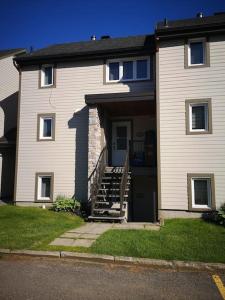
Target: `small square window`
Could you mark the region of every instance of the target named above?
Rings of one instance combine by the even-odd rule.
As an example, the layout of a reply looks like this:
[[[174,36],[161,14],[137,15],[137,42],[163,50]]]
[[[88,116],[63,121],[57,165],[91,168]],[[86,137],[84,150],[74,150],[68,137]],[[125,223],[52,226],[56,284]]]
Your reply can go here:
[[[202,104],[190,104],[191,120],[190,120],[191,122],[190,127],[191,131],[208,131],[208,104],[204,103]]]
[[[126,80],[133,79],[133,61],[127,61],[123,62],[123,80]]]
[[[38,140],[46,140],[46,141],[50,140],[54,140],[55,136],[55,114],[41,114],[39,115],[38,116]]]
[[[137,60],[137,78],[140,79],[144,79],[148,77],[148,61],[146,60]]]
[[[199,99],[200,100],[186,100],[186,133],[189,134],[212,133],[211,106],[211,99],[207,99],[203,100]]]
[[[119,62],[114,62],[116,63],[109,63],[109,80],[111,81],[115,80],[119,80]]]
[[[53,189],[53,173],[37,173],[36,176],[36,201],[52,201]]]
[[[210,66],[210,46],[209,41],[205,38],[193,38],[195,39],[190,39],[185,42],[185,62],[184,67],[187,68],[203,67],[207,67]]]
[[[197,65],[204,64],[204,45],[203,41],[198,41],[200,42],[190,42],[190,46],[189,44],[190,50],[190,65]]]
[[[214,175],[212,174],[188,174],[188,183],[189,189],[188,187],[189,201],[189,210],[208,210],[215,209],[215,205],[214,184]]]
[[[53,86],[54,82],[54,69],[52,65],[44,65],[43,67],[42,65],[41,72],[41,87],[48,87]]]

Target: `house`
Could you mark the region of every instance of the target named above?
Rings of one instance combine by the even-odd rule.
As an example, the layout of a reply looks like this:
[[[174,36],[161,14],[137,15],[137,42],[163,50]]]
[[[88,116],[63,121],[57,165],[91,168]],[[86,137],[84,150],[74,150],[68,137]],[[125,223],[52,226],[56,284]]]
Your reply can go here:
[[[161,217],[199,217],[202,212],[217,209],[223,201],[225,168],[224,153],[224,134],[225,124],[223,113],[223,98],[225,94],[224,75],[225,54],[224,50],[225,14],[206,17],[201,14],[194,19],[158,22],[155,34],[122,38],[112,38],[105,36],[98,40],[94,37],[89,41],[54,45],[14,59],[20,71],[21,85],[19,107],[19,129],[17,149],[15,191],[14,200],[17,205],[40,205],[53,202],[58,194],[76,198],[83,202],[90,202],[92,207],[90,219],[104,219],[140,221],[154,221]]]
[[[17,126],[17,106],[19,86],[19,74],[16,68],[13,63],[13,58],[19,55],[27,53],[24,49],[18,48],[20,49],[14,49],[0,50],[0,119],[0,199],[7,201],[13,199],[15,165],[16,128]]]

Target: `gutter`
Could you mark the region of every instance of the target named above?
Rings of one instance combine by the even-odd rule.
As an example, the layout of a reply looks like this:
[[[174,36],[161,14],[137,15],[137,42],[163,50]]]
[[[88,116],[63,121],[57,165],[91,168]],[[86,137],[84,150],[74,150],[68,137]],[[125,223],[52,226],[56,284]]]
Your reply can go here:
[[[197,30],[197,31],[194,29],[187,30],[183,30],[183,32],[180,31],[182,30],[176,30],[176,29],[169,31],[171,30],[165,31],[157,31],[156,29],[156,38],[159,39],[170,39],[184,37],[197,36],[209,34],[216,34],[225,33],[225,28],[221,28],[219,29]]]
[[[80,53],[74,54],[75,53],[60,54],[50,55],[34,56],[20,57],[14,58],[18,65],[29,65],[36,64],[47,61],[53,63],[51,62],[60,61],[80,61],[84,60],[103,59],[108,59],[122,57],[126,57],[128,54],[129,56],[136,55],[134,56],[139,55],[151,54],[155,52],[153,47],[151,48],[135,47],[137,48],[128,48],[104,51],[88,52],[84,53]]]

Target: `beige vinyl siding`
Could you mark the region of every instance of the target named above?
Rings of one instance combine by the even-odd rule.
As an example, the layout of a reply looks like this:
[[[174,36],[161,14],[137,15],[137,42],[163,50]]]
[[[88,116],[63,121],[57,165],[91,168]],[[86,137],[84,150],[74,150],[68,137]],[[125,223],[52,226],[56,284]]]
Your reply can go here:
[[[184,40],[160,42],[159,57],[159,73],[160,77],[159,84],[160,117],[160,139],[161,179],[161,209],[175,209],[188,210],[187,185],[187,173],[213,173],[215,176],[215,183],[216,205],[218,208],[225,200],[225,96],[225,41],[224,37],[210,37],[210,67],[192,69],[184,69]],[[198,135],[186,135],[185,122],[185,99],[204,99],[206,98],[212,98],[212,134]]]
[[[4,130],[8,131],[12,128],[16,127],[16,123],[15,112],[16,106],[14,105],[15,99],[16,97],[17,99],[17,95],[18,94],[14,95],[17,91],[18,93],[19,85],[19,74],[17,70],[13,64],[13,58],[12,56],[0,59],[0,137],[4,134]],[[7,116],[8,120],[6,125],[7,127],[8,128],[4,128],[5,117],[4,116],[4,112],[1,106],[1,101],[3,101],[5,100],[9,101],[9,104],[7,106]],[[10,101],[14,102],[10,105]],[[5,107],[5,102],[4,105]]]
[[[150,90],[154,87],[149,81],[133,83],[103,84],[103,60],[96,61],[65,63],[61,63],[57,65],[56,76],[56,88],[42,89],[38,89],[38,80],[39,72],[38,67],[28,68],[22,72],[22,81],[20,114],[18,167],[17,182],[16,201],[34,202],[35,172],[54,172],[54,198],[59,194],[64,194],[70,196],[75,195],[76,198],[83,201],[87,200],[88,149],[88,110],[85,104],[85,94],[114,93],[118,92],[141,91],[146,91]],[[37,130],[37,113],[56,113],[56,122],[55,141],[40,143],[36,142]]]

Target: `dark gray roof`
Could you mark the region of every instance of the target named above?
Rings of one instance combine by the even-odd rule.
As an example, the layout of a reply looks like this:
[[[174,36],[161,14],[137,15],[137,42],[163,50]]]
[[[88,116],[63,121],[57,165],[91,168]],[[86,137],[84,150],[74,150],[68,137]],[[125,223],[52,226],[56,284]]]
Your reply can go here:
[[[189,30],[196,30],[194,29],[200,30],[211,29],[220,28],[225,26],[225,13],[221,14],[216,14],[212,16],[202,17],[203,18],[197,17],[188,19],[178,20],[171,20],[173,21],[168,20],[166,26],[165,25],[165,21],[158,22],[156,28],[156,34],[167,33],[177,31],[183,32]]]
[[[16,62],[35,61],[39,59],[70,57],[82,57],[93,56],[98,54],[102,54],[115,53],[129,51],[133,50],[154,51],[154,35],[141,35],[139,36],[133,36],[121,38],[112,38],[86,41],[61,44],[52,45],[50,46],[16,58]]]
[[[14,49],[10,49],[0,50],[0,59],[4,57],[9,57],[7,56],[15,55],[21,53],[25,53],[26,51],[25,49],[21,48],[16,48]]]

